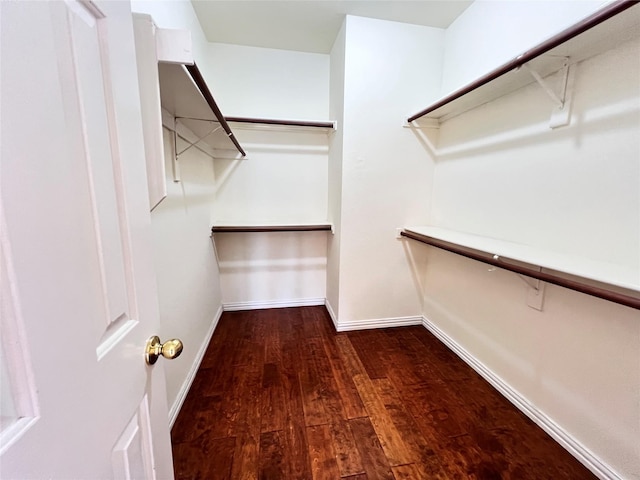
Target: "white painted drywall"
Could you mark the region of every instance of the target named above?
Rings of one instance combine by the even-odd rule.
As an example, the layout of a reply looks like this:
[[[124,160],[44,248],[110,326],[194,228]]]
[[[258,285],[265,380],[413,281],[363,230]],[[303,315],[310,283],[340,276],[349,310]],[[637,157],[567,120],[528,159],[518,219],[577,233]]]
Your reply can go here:
[[[640,45],[637,41],[578,64],[571,125],[553,131],[547,127],[552,104],[535,84],[443,123],[440,130],[433,191],[432,220],[435,225],[640,268],[640,83]],[[514,274],[498,269],[489,273],[487,266],[411,242],[410,251],[427,254],[427,265],[415,269],[424,280],[425,316],[555,423],[595,462],[605,466],[601,472],[616,472],[622,479],[640,476],[640,320],[638,311],[547,284],[543,313],[525,306],[528,286]],[[535,16],[527,3],[519,10],[510,5],[512,22],[531,25],[535,17],[553,23],[555,15],[541,3]],[[456,23],[455,27],[495,24],[474,5]],[[512,34],[496,28],[484,30],[486,45],[496,45]],[[467,79],[478,71],[471,63],[458,77]],[[490,49],[481,54],[499,63]],[[460,38],[474,38],[461,29]]]
[[[162,340],[178,337],[184,342],[184,349],[181,357],[165,364],[168,402],[172,412],[183,394],[192,369],[197,367],[197,355],[208,340],[207,335],[221,308],[221,297],[218,268],[210,235],[211,210],[215,193],[215,179],[212,159],[195,148],[190,149],[180,156],[181,183],[173,183],[171,157],[173,153],[173,134],[164,128],[164,146],[166,163],[168,195],[152,212],[154,255],[158,287],[162,331],[158,333]],[[179,139],[177,148],[182,149],[186,144]]]
[[[131,7],[133,12],[144,13],[151,15],[156,26],[160,28],[189,30],[191,34],[194,58],[199,67],[205,62],[208,54],[208,44],[192,5],[189,0],[131,0]]]
[[[599,0],[578,0],[550,1],[528,0],[511,1],[501,0],[477,0],[446,29],[442,88],[441,95],[449,93],[469,83],[475,79],[517,56],[532,47],[568,27],[602,7],[606,2]]]
[[[340,257],[340,246],[342,225],[341,216],[342,194],[342,173],[344,130],[344,102],[346,30],[346,21],[342,24],[330,54],[330,97],[329,105],[330,117],[337,122],[337,130],[330,138],[329,144],[328,175],[328,219],[334,226],[334,235],[328,238],[327,266],[326,305],[334,321],[337,321],[339,313]]]
[[[328,196],[328,136],[326,132],[288,131],[277,128],[255,128],[232,124],[236,136],[247,153],[246,159],[238,160],[215,159],[216,189],[212,220],[216,224],[273,224],[326,223]],[[232,45],[210,44],[208,61],[202,67],[221,108],[228,115],[283,119],[328,119],[329,77],[329,56]],[[244,233],[240,234],[219,234],[215,236],[220,267],[224,308],[280,306],[309,302],[322,303],[326,295],[326,259],[327,233],[301,233],[273,234]]]
[[[328,119],[329,93],[329,55],[214,43],[209,43],[207,62],[203,66],[203,72],[215,94],[220,107],[225,115],[267,118],[324,120]]]
[[[258,130],[236,128],[235,134],[248,153],[247,159],[237,160],[215,159],[216,194],[213,206],[213,224],[221,225],[252,224],[319,224],[327,222],[327,184],[328,138],[326,133],[298,131]],[[294,305],[304,303],[322,304],[326,295],[326,264],[327,232],[297,232],[293,233],[224,233],[215,235],[221,278],[223,301],[226,309],[244,307],[251,308]]]
[[[250,224],[310,224],[327,223],[327,133],[293,132],[236,129],[236,135],[248,154],[246,160],[215,159],[216,194],[213,206],[213,224],[221,225]],[[225,309],[252,308],[325,303],[327,232],[290,232],[286,233],[223,233],[214,235],[220,268],[223,302]]]
[[[400,242],[395,237],[396,228],[414,222],[425,222],[428,218],[431,185],[434,163],[425,153],[421,142],[411,129],[402,128],[403,118],[439,90],[444,33],[441,29],[349,16],[346,20],[343,147],[339,277],[339,324],[375,322],[380,319],[417,316],[421,311],[420,299],[415,290],[413,277]]]

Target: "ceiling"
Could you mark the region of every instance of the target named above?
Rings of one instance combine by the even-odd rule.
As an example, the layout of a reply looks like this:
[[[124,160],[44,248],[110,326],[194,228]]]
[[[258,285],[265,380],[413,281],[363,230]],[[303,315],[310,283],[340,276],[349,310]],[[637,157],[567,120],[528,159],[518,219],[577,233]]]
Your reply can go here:
[[[208,41],[271,48],[318,53],[329,53],[346,14],[434,27],[447,28],[473,1],[453,0],[434,1],[430,0],[271,0],[191,0],[200,23]]]

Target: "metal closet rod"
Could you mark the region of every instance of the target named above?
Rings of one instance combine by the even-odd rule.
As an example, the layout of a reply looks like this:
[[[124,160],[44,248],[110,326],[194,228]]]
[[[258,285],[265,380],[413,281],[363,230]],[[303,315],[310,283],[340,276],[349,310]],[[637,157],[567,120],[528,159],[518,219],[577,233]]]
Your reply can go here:
[[[194,82],[211,109],[230,139],[242,156],[246,156],[246,153],[237,140],[214,99],[195,62],[193,65],[185,65]]]
[[[214,226],[211,230],[212,233],[241,233],[264,232],[288,232],[311,231],[331,231],[331,225],[325,224],[319,224],[317,225],[272,225],[270,226],[266,225],[244,226]]]
[[[225,119],[230,122],[247,123],[257,124],[276,125],[300,127],[327,128],[334,129],[334,123],[329,121],[314,121],[292,120],[264,119],[265,118],[236,117],[226,116]]]
[[[428,114],[447,104],[452,102],[478,88],[517,68],[558,46],[568,41],[633,6],[638,4],[638,0],[618,0],[545,41],[494,70],[479,78],[470,84],[454,92],[432,105],[408,118],[407,122],[412,122],[423,116]]]
[[[640,298],[638,298],[561,277],[551,274],[512,264],[506,263],[498,259],[489,258],[477,253],[471,252],[460,248],[455,244],[412,232],[402,231],[400,235],[408,238],[487,264],[543,281],[599,298],[623,305],[632,308],[640,310]]]

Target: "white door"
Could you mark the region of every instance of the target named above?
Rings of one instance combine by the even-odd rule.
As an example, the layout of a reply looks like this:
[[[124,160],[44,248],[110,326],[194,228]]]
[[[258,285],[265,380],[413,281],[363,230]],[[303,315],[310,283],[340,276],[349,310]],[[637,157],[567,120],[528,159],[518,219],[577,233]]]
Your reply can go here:
[[[58,0],[49,2],[0,1],[1,138],[0,171],[0,259],[2,403],[0,479],[80,479],[173,478],[163,366],[164,359],[151,368],[144,362],[144,348],[148,337],[158,333],[158,309],[150,243],[150,224],[132,22],[129,2],[113,1]]]

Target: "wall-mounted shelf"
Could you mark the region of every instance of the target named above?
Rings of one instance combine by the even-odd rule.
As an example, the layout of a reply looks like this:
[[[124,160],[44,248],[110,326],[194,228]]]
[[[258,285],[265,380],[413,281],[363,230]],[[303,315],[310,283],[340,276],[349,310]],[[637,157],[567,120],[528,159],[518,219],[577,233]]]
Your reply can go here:
[[[198,139],[215,149],[235,149],[243,156],[247,155],[238,142],[212,96],[197,66],[165,63],[158,64],[161,104],[163,109],[194,133]]]
[[[316,131],[329,133],[336,130],[336,121],[298,120],[272,119],[231,116],[226,116],[225,118],[228,122],[236,124],[237,128],[257,128],[268,129],[275,128],[287,130],[293,130]]]
[[[640,36],[640,11],[639,2],[631,0],[619,0],[606,6],[592,15],[577,23],[463,87],[439,100],[407,119],[408,124],[420,119],[436,120],[441,122],[505,95],[536,81],[531,71],[543,78],[561,69],[567,63],[571,65],[604,52],[620,44]]]
[[[231,225],[227,224],[223,225],[214,225],[211,230],[212,233],[244,233],[267,232],[289,232],[328,231],[332,232],[333,228],[332,224],[326,223],[321,224],[290,224],[268,225],[251,225],[247,224],[241,225]]]
[[[402,236],[485,263],[533,278],[627,306],[640,310],[640,296],[633,296],[583,282],[511,263],[509,261],[517,261],[562,273],[635,292],[640,292],[640,270],[629,267],[548,251],[534,247],[431,226],[420,226],[416,227],[405,227],[401,234]]]

